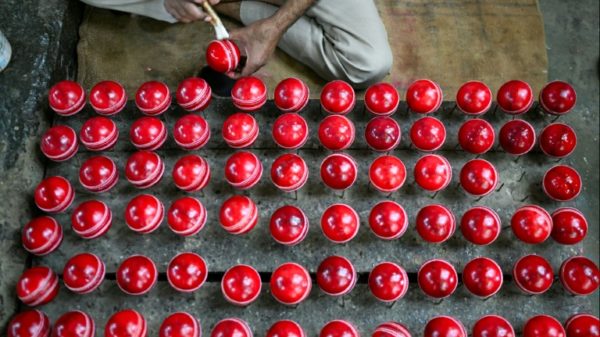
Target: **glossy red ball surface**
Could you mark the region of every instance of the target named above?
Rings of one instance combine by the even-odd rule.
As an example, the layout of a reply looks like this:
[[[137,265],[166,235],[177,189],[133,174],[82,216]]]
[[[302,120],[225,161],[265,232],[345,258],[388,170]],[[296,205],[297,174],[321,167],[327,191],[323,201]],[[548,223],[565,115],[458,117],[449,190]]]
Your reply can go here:
[[[516,115],[524,113],[528,111],[532,105],[534,100],[532,90],[529,84],[523,81],[517,80],[512,80],[503,84],[499,89],[497,93],[497,104],[506,114]]]
[[[396,191],[402,187],[406,180],[406,168],[402,161],[397,157],[390,155],[384,155],[375,159],[372,163],[369,169],[369,179],[375,188],[382,192],[390,193]]]
[[[135,99],[136,105],[140,111],[144,114],[151,116],[159,115],[165,112],[169,107],[171,103],[171,97],[169,89],[165,83],[157,81],[149,81],[142,84],[137,90]]]
[[[91,253],[82,253],[71,257],[65,264],[63,271],[63,281],[65,285],[69,290],[78,294],[86,294],[91,292],[98,288],[102,283],[104,279],[106,270],[104,262],[97,256]]]
[[[240,195],[234,195],[225,201],[220,208],[219,218],[221,226],[228,232],[235,235],[239,235],[247,233],[255,227],[258,221],[258,210],[255,203],[248,197]]]
[[[384,262],[375,266],[371,271],[369,275],[368,284],[372,294],[379,300],[383,302],[392,302],[402,298],[408,290],[409,282],[408,276],[405,270],[400,266],[391,262]]]
[[[552,213],[552,219],[553,225],[551,235],[554,240],[560,244],[571,245],[579,243],[586,237],[588,230],[588,222],[582,213],[574,208],[566,207],[564,208],[559,208]]]
[[[29,310],[21,311],[13,316],[7,326],[7,331],[6,333],[7,337],[49,337],[51,330],[49,319],[44,312],[34,309],[27,309]]]
[[[258,136],[259,132],[259,126],[254,117],[246,113],[236,113],[229,116],[225,121],[222,128],[222,134],[225,141],[231,148],[242,148],[252,145]]]
[[[147,151],[138,151],[131,155],[128,159],[125,166],[125,174],[128,181],[136,187],[141,188],[148,188],[153,186],[159,182],[163,175],[165,166],[160,156],[153,152]]]
[[[527,320],[523,327],[522,334],[523,337],[567,337],[566,333],[563,327],[559,321],[553,317],[548,315],[538,315],[532,317]]]
[[[456,227],[455,217],[449,209],[442,205],[435,204],[433,205],[428,205],[420,209],[416,217],[416,229],[419,235],[426,241],[432,243],[441,243],[446,241],[454,234]]]
[[[247,322],[237,318],[229,318],[219,321],[213,328],[210,337],[252,337],[253,335],[251,330]]]
[[[231,96],[234,106],[239,109],[246,112],[253,112],[258,110],[266,103],[267,97],[267,88],[264,82],[257,77],[251,76],[239,78],[234,85],[231,92]]]
[[[325,324],[322,328],[319,334],[319,337],[360,337],[359,331],[355,328],[353,324],[347,321],[343,320],[334,320]]]
[[[224,170],[225,180],[234,187],[241,189],[248,189],[256,185],[261,179],[263,168],[259,158],[254,153],[246,151],[241,151],[233,154],[226,161]]]
[[[210,181],[211,175],[210,167],[208,161],[199,155],[190,154],[180,158],[175,164],[173,168],[172,175],[175,186],[180,189],[187,192],[195,192],[204,189]]]
[[[600,271],[597,265],[592,260],[582,256],[574,256],[564,261],[560,268],[559,277],[564,288],[570,293],[574,295],[591,295],[597,290],[600,284]]]
[[[520,119],[515,119],[504,124],[501,128],[499,134],[499,142],[502,148],[508,153],[514,155],[522,155],[527,153],[532,150],[536,142],[536,135],[533,126],[529,123]]]
[[[517,336],[512,325],[504,318],[500,316],[496,315],[486,315],[477,320],[473,326],[472,331],[472,337],[515,337]]]
[[[473,154],[482,154],[488,152],[493,147],[495,139],[495,133],[491,124],[485,120],[476,118],[468,120],[461,125],[458,132],[458,141],[462,149]]]
[[[344,116],[338,115],[331,115],[324,118],[319,125],[318,135],[320,143],[326,148],[333,151],[339,151],[344,150],[351,146],[355,139],[355,127],[351,120]]]
[[[398,124],[393,118],[385,116],[378,116],[369,121],[365,128],[365,139],[370,148],[376,151],[384,152],[393,150],[399,145],[401,137],[401,130]]]
[[[540,139],[539,143],[541,149],[546,155],[557,158],[562,158],[568,156],[575,150],[577,143],[577,137],[574,130],[566,124],[560,123],[554,123],[545,127],[540,135]]]
[[[407,327],[402,324],[393,321],[389,321],[381,324],[377,326],[371,336],[372,337],[413,337]]]
[[[432,113],[438,110],[442,103],[443,99],[443,93],[438,84],[430,80],[424,79],[414,81],[408,88],[406,95],[406,99],[409,109],[417,113],[425,114]]]
[[[550,236],[553,225],[551,215],[544,209],[535,205],[527,205],[516,210],[511,219],[511,227],[515,236],[524,242],[531,244],[538,244],[543,242]]]
[[[125,209],[125,214],[124,218],[127,225],[130,229],[138,233],[147,234],[156,230],[162,222],[164,217],[164,206],[160,200],[153,195],[145,194],[141,194],[130,200]]]
[[[105,115],[113,115],[119,113],[125,107],[127,100],[127,96],[124,88],[120,83],[113,81],[101,81],[93,86],[89,94],[89,100],[92,107],[98,114]]]
[[[63,239],[63,233],[62,226],[53,218],[49,216],[40,216],[29,221],[23,228],[21,234],[21,240],[24,248],[31,253],[38,256],[44,256],[56,250],[60,245]]]
[[[85,92],[82,86],[77,82],[66,80],[64,80],[57,83],[50,88],[48,95],[49,106],[59,115],[64,116],[70,116],[79,112],[85,105]]]
[[[461,218],[461,231],[466,240],[474,244],[481,245],[488,245],[495,241],[498,237],[501,231],[501,222],[500,218],[496,212],[490,208],[482,206],[476,206],[466,211]]]
[[[323,213],[321,219],[321,228],[325,237],[335,243],[345,243],[353,239],[357,235],[360,225],[360,219],[358,213],[350,206],[343,204],[335,204],[328,207]]]
[[[16,296],[26,305],[32,307],[49,303],[56,297],[59,291],[58,277],[49,267],[43,266],[34,266],[24,271],[18,279],[16,287]]]
[[[347,83],[341,80],[335,80],[326,84],[322,89],[320,97],[321,106],[327,113],[344,115],[349,113],[354,108],[356,99],[354,89]]]
[[[159,118],[146,116],[138,119],[131,124],[130,131],[129,133],[131,142],[137,149],[153,151],[161,147],[167,139],[167,130],[164,123]]]
[[[214,70],[221,73],[226,73],[234,71],[238,68],[241,58],[240,49],[234,41],[230,40],[214,40],[209,43],[206,52],[206,63]]]
[[[284,263],[275,269],[271,277],[270,285],[271,293],[278,302],[288,305],[294,305],[299,303],[306,299],[310,293],[312,286],[312,282],[308,271],[300,265],[295,263]]]
[[[547,84],[540,92],[539,100],[542,107],[547,113],[555,115],[563,115],[568,113],[572,110],[576,103],[577,97],[575,90],[571,85],[563,81],[554,81]]]
[[[54,323],[52,335],[54,337],[95,337],[95,323],[90,315],[82,311],[70,311],[61,315]]]
[[[469,292],[479,297],[486,298],[495,295],[500,289],[503,283],[503,275],[502,270],[498,264],[492,259],[484,257],[479,257],[468,262],[463,269],[462,277],[463,283]]]
[[[434,298],[445,298],[451,295],[456,289],[458,285],[458,275],[454,267],[447,261],[439,259],[435,259],[425,262],[419,269],[417,278],[420,289],[427,295]]]
[[[85,239],[93,239],[104,235],[110,228],[112,224],[112,213],[109,207],[104,202],[97,200],[88,200],[81,203],[76,207],[71,216],[71,227],[76,234]]]
[[[581,177],[577,171],[571,167],[564,165],[558,165],[549,169],[544,175],[542,183],[543,190],[547,196],[557,201],[567,201],[575,199],[580,194],[582,187],[582,182]]]
[[[410,130],[410,136],[412,143],[418,150],[425,151],[435,151],[442,147],[446,138],[446,130],[444,124],[439,120],[433,117],[424,117],[414,122]]]
[[[541,294],[549,290],[552,285],[554,278],[554,273],[552,267],[548,261],[541,256],[531,254],[522,257],[514,264],[512,272],[513,278],[517,286],[523,291],[529,294]]]
[[[178,86],[176,93],[176,98],[177,102],[184,110],[192,112],[202,111],[207,108],[211,101],[212,90],[208,83],[204,79],[196,77],[191,77],[183,80]]]
[[[74,198],[74,191],[68,180],[60,176],[51,176],[41,181],[37,186],[34,192],[34,200],[37,207],[41,210],[48,213],[60,213],[66,210],[71,204]]]
[[[276,158],[272,164],[271,169],[271,179],[274,185],[283,191],[288,192],[295,191],[301,188],[307,181],[309,173],[308,168],[304,160],[299,155],[287,153],[289,154],[284,154]]]
[[[286,205],[277,209],[272,215],[270,219],[269,227],[271,235],[275,241],[281,244],[292,246],[298,244],[305,238],[308,233],[309,225],[309,220],[301,209],[295,206]]]
[[[303,146],[308,138],[308,133],[309,131],[308,126],[304,118],[298,114],[294,113],[287,113],[278,117],[274,122],[272,130],[272,135],[273,139],[278,146],[285,149],[296,149]]]
[[[115,186],[118,180],[118,169],[113,160],[105,156],[95,156],[86,160],[81,166],[79,172],[79,180],[82,186],[91,192],[101,193],[109,190]]]
[[[168,211],[168,224],[171,230],[175,233],[182,236],[191,236],[196,234],[204,228],[207,218],[207,213],[206,209],[198,199],[191,197],[183,197],[173,201]]]
[[[324,184],[333,189],[338,190],[345,190],[353,185],[357,178],[357,166],[355,160],[349,155],[340,153],[338,154],[332,154],[325,158],[321,164],[320,171],[321,177]]]
[[[159,328],[159,332],[158,333],[159,337],[202,337],[201,328],[200,324],[195,317],[190,314],[186,312],[175,312],[164,319],[162,323]]]
[[[569,318],[566,322],[564,326],[568,337],[600,337],[600,321],[597,317],[590,314],[575,314]]]
[[[211,136],[210,128],[206,120],[201,116],[194,114],[189,114],[178,119],[173,128],[173,137],[178,146],[187,150],[197,150],[205,146],[209,140]]]
[[[249,305],[257,299],[260,294],[262,286],[261,279],[258,271],[250,266],[241,264],[229,268],[225,273],[221,281],[221,290],[225,299],[229,302],[236,305],[243,306]]]
[[[378,83],[373,85],[372,85],[366,90],[364,98],[366,109],[374,114],[386,116],[392,114],[397,110],[400,100],[399,94],[396,88],[391,83]]]
[[[297,78],[288,78],[281,81],[276,87],[274,93],[274,102],[276,107],[283,112],[298,112],[306,107],[308,103],[310,92],[308,86],[301,80]]]
[[[122,261],[116,272],[116,279],[118,287],[125,293],[129,295],[142,295],[150,291],[157,281],[158,273],[155,263],[148,257],[141,255],[133,255]]]
[[[378,237],[385,240],[392,240],[401,237],[406,231],[408,227],[408,217],[406,212],[401,205],[393,201],[386,200],[378,203],[371,210],[369,216],[369,225],[374,234]]]
[[[317,269],[316,281],[321,290],[328,295],[333,296],[342,296],[351,292],[355,285],[358,277],[355,269],[351,262],[346,258],[342,256],[337,256],[333,255],[326,258],[321,262]]]
[[[440,155],[435,155],[426,155],[417,160],[414,169],[414,178],[416,183],[425,190],[434,192],[442,190],[448,186],[452,178],[452,169],[448,160]]]
[[[468,115],[480,115],[486,113],[492,105],[492,93],[489,87],[485,83],[478,81],[470,81],[463,84],[459,89],[456,96],[456,104],[461,111]]]
[[[78,142],[77,135],[73,129],[68,126],[58,125],[47,130],[42,136],[40,146],[42,152],[48,159],[59,162],[68,160],[76,154],[78,149]]]
[[[143,315],[132,309],[127,309],[114,313],[108,320],[105,326],[104,335],[106,337],[146,337],[147,333],[147,324]]]
[[[170,285],[176,290],[182,292],[192,292],[198,290],[205,282],[208,275],[208,268],[206,262],[200,255],[190,252],[185,252],[177,255],[169,262],[167,269],[167,279]]]
[[[113,147],[119,139],[119,131],[115,122],[108,118],[101,116],[93,117],[87,120],[82,126],[79,133],[79,137],[82,144],[90,151],[104,151]]]
[[[296,322],[291,320],[281,320],[274,323],[269,329],[266,334],[266,337],[305,337],[306,335],[304,331],[300,325]]]
[[[474,159],[467,162],[462,168],[460,174],[460,183],[463,189],[468,193],[475,196],[484,196],[493,192],[498,182],[498,174],[494,165],[487,161],[482,159]]]

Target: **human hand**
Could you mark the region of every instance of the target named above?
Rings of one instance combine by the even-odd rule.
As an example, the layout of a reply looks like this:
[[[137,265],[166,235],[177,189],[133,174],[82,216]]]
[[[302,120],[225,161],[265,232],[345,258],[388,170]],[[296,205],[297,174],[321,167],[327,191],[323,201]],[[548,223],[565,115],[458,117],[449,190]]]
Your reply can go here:
[[[212,5],[218,4],[221,0],[164,0],[164,4],[166,11],[179,21],[184,23],[188,23],[199,20],[210,21],[211,19],[204,11],[201,6],[204,1],[208,1]]]

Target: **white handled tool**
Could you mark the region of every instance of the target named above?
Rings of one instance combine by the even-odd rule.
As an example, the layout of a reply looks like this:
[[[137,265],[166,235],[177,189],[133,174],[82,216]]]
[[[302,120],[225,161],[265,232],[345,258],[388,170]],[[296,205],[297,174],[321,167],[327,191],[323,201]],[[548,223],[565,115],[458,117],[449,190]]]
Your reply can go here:
[[[210,4],[208,0],[205,0],[202,5],[207,14],[211,17],[211,21],[210,21],[213,26],[215,30],[217,40],[229,39],[229,34],[227,30],[223,24],[221,20]]]

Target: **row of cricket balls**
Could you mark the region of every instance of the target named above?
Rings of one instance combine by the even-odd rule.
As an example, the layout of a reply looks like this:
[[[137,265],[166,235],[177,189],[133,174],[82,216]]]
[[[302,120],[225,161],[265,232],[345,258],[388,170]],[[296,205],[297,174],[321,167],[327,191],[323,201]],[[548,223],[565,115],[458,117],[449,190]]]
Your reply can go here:
[[[19,313],[13,317],[8,326],[7,337],[49,337],[52,333],[52,337],[95,337],[95,322],[90,315],[82,311],[69,311],[60,316],[51,328],[50,319],[40,310],[33,309]],[[597,317],[590,314],[574,314],[566,321],[564,326],[554,317],[547,315],[538,315],[530,317],[522,328],[522,337],[596,337],[600,328],[600,323]],[[132,309],[126,309],[114,313],[105,324],[104,337],[146,337],[148,333],[146,320],[142,314]],[[197,318],[187,312],[179,311],[167,316],[159,326],[158,337],[202,337],[202,327]],[[479,318],[472,327],[471,337],[517,337],[512,324],[502,316],[494,315],[487,315]],[[427,337],[469,337],[468,333],[462,322],[451,316],[435,316],[426,323],[422,336]],[[212,328],[210,337],[253,337],[252,329],[247,322],[239,318],[226,318],[216,323]],[[327,322],[320,330],[319,337],[360,337],[360,333],[353,323],[340,319]],[[301,325],[292,320],[278,320],[266,332],[265,337],[306,337],[307,335]],[[370,337],[412,337],[410,330],[403,324],[393,321],[389,321],[378,325]]]
[[[280,304],[296,306],[310,296],[313,281],[307,269],[296,263],[288,262],[280,265],[272,273],[270,281],[270,293]],[[76,294],[87,294],[97,289],[105,279],[105,264],[99,257],[91,253],[81,253],[69,258],[64,267],[62,277],[65,287]],[[59,292],[59,277],[49,267],[41,265],[29,268],[22,273],[17,283],[16,292],[19,299],[28,306],[44,305],[53,300]],[[157,283],[159,273],[156,265],[148,256],[134,255],[124,259],[116,270],[116,282],[120,290],[126,294],[138,296],[148,293]],[[249,265],[238,264],[225,271],[221,281],[221,290],[224,298],[233,305],[247,306],[259,298],[263,283],[258,271]],[[351,261],[342,256],[333,255],[326,258],[319,265],[316,272],[316,283],[324,294],[336,297],[347,295],[354,289],[358,279],[357,272]],[[462,283],[471,294],[484,299],[493,296],[499,292],[504,282],[503,271],[495,261],[486,257],[476,257],[465,264],[462,273]],[[528,295],[540,295],[549,290],[555,280],[552,265],[544,258],[538,255],[525,255],[513,265],[512,276],[516,286]],[[390,303],[402,299],[409,289],[409,277],[404,268],[393,262],[383,262],[374,266],[369,274],[368,285],[373,296],[381,302]],[[201,288],[208,276],[207,262],[199,255],[191,252],[177,254],[168,264],[166,274],[168,282],[175,290],[186,293],[194,292]],[[568,294],[584,296],[594,293],[598,288],[600,281],[600,271],[594,261],[582,256],[574,256],[565,260],[560,267],[559,278],[563,287]],[[459,283],[459,275],[453,265],[443,259],[433,259],[424,263],[419,269],[417,278],[419,287],[424,294],[434,299],[447,298],[455,292]]]

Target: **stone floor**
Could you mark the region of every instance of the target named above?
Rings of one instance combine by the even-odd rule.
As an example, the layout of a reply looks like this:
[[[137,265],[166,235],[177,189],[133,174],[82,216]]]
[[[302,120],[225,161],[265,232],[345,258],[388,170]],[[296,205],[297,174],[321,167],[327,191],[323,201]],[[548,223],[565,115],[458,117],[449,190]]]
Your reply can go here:
[[[45,103],[45,91],[57,79],[74,76],[73,54],[79,8],[76,3],[56,0],[32,4],[9,0],[0,3],[0,27],[12,42],[15,53],[11,66],[0,75],[0,135],[0,191],[2,206],[0,213],[0,326],[3,332],[7,320],[20,306],[14,296],[14,285],[22,269],[29,263],[46,263],[59,272],[66,258],[76,251],[90,250],[101,254],[111,272],[122,257],[145,248],[163,271],[166,261],[178,251],[189,249],[196,250],[207,256],[212,270],[219,271],[234,263],[249,261],[266,273],[283,260],[295,260],[314,270],[321,259],[332,253],[349,255],[361,273],[361,281],[374,263],[385,258],[391,258],[403,264],[413,276],[423,259],[439,256],[449,259],[460,269],[468,258],[481,254],[493,256],[507,272],[516,257],[526,252],[537,252],[550,258],[555,268],[564,257],[582,252],[598,261],[599,194],[598,189],[598,90],[598,5],[593,1],[570,3],[556,0],[540,2],[546,26],[550,79],[561,79],[574,83],[578,91],[578,109],[564,119],[576,129],[580,142],[576,153],[567,161],[578,169],[585,178],[584,192],[573,204],[585,213],[591,226],[589,235],[584,244],[573,247],[561,247],[552,242],[534,247],[519,245],[508,230],[492,247],[476,248],[466,243],[458,233],[447,245],[433,247],[420,241],[412,229],[399,241],[385,245],[374,238],[364,225],[356,240],[345,246],[335,246],[325,241],[318,229],[318,213],[338,197],[320,189],[315,164],[325,153],[316,147],[314,137],[302,153],[307,159],[312,170],[311,181],[299,196],[299,203],[312,206],[309,217],[313,226],[306,242],[292,250],[284,250],[270,242],[263,225],[273,206],[284,201],[265,179],[256,190],[257,200],[264,197],[261,226],[247,238],[231,238],[223,234],[214,221],[196,238],[184,241],[176,238],[163,226],[158,233],[139,239],[124,228],[122,221],[118,221],[106,238],[82,244],[69,230],[60,251],[42,260],[28,258],[19,246],[19,229],[36,212],[31,201],[31,191],[43,175],[62,171],[72,179],[78,157],[67,164],[45,166],[37,148],[39,136],[50,123]],[[312,336],[327,319],[344,318],[356,322],[362,334],[369,334],[377,322],[393,319],[407,323],[416,336],[429,316],[443,313],[456,315],[469,327],[479,315],[496,312],[507,316],[519,328],[528,315],[540,312],[551,313],[562,319],[573,312],[590,311],[598,315],[597,292],[594,297],[578,298],[566,296],[558,283],[548,294],[529,298],[518,293],[510,280],[499,295],[485,302],[472,298],[462,288],[451,298],[438,305],[426,300],[416,287],[412,286],[406,299],[390,309],[375,302],[362,282],[343,304],[322,295],[315,287],[309,300],[295,310],[278,306],[264,289],[259,302],[245,309],[233,308],[220,299],[218,286],[211,282],[194,295],[184,296],[171,290],[163,279],[150,294],[139,298],[122,297],[110,276],[100,290],[89,296],[73,296],[63,288],[57,300],[43,309],[54,319],[67,308],[89,310],[96,319],[100,331],[110,312],[129,306],[139,309],[150,321],[150,333],[155,334],[160,320],[173,310],[184,309],[198,315],[207,334],[216,320],[229,314],[247,318],[257,334],[262,334],[272,321],[284,317],[297,319]],[[553,210],[557,205],[544,199],[536,185],[543,169],[551,164],[535,153],[515,162],[502,153],[492,153],[486,156],[502,168],[501,178],[508,183],[495,199],[488,198],[481,200],[500,210],[505,224],[513,208],[509,191],[519,195],[531,194],[531,199]],[[364,220],[376,194],[368,189],[363,178],[346,197],[349,203],[356,202],[355,206]],[[414,197],[401,200],[412,217],[417,207],[431,200],[409,183],[393,198]],[[206,201],[217,206],[222,196],[231,193],[218,173]],[[218,165],[230,151],[216,143],[201,153]],[[361,140],[352,151],[365,169],[373,154],[365,150]],[[168,173],[158,190],[167,205],[174,193]],[[457,172],[466,157],[455,154],[450,136],[446,151]],[[407,149],[406,139],[397,153],[411,169],[416,153]],[[439,115],[452,131],[461,120],[447,110]],[[222,115],[207,113],[216,142]],[[358,108],[352,115],[360,134],[367,117]],[[306,114],[313,127],[321,116],[314,102]],[[461,191],[449,190],[438,197],[440,202],[449,204]],[[404,135],[413,117],[400,112],[396,117],[401,123]],[[266,169],[277,150],[260,149]],[[232,108],[227,101],[217,101],[212,108],[222,112]],[[34,25],[26,24],[15,11],[37,17]],[[125,146],[113,154],[117,161],[123,161],[129,149]],[[266,130],[272,110],[266,108],[261,125]],[[131,194],[131,188],[122,180],[115,190]],[[262,247],[273,251],[269,255],[246,254]],[[268,135],[263,135],[257,146],[272,147]],[[513,183],[526,168],[527,184]],[[530,114],[538,129],[546,120],[535,114]],[[454,201],[452,208],[459,216],[466,206]],[[214,242],[232,245],[229,256]],[[125,114],[118,122],[126,124],[133,114]],[[497,126],[504,117],[489,116]],[[165,157],[179,157],[182,152],[169,152]],[[80,123],[79,119],[69,119],[68,123]],[[117,193],[100,197],[111,199]],[[311,201],[314,196],[319,196],[319,202]],[[123,233],[123,241],[114,239]],[[80,159],[90,155],[81,152]],[[162,247],[149,251],[158,244]],[[116,197],[111,203],[120,203]]]

